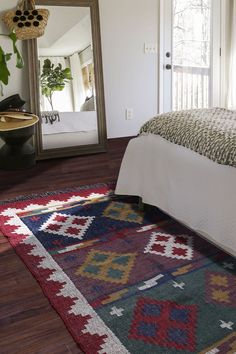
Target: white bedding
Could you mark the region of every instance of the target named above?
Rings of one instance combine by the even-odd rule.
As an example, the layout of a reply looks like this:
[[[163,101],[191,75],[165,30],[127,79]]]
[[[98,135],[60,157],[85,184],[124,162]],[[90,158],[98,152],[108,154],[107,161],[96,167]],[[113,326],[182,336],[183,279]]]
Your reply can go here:
[[[42,134],[45,135],[59,134],[64,133],[85,132],[89,132],[97,130],[97,111],[87,111],[85,112],[59,112],[60,117],[60,121],[56,121],[51,124],[50,122],[46,123],[46,121],[43,117],[42,124]]]
[[[93,131],[83,132],[78,132],[76,131],[72,133],[63,133],[59,134],[43,135],[42,140],[43,145],[43,149],[50,149],[66,147],[78,146],[94,144],[98,144],[99,142],[97,129]]]
[[[141,197],[144,203],[155,205],[170,215],[202,235],[210,241],[222,248],[236,257],[236,168],[220,165],[186,148],[171,143],[157,135],[150,134],[145,136],[141,136],[131,140],[124,156],[120,171],[115,193],[123,195],[133,195]]]

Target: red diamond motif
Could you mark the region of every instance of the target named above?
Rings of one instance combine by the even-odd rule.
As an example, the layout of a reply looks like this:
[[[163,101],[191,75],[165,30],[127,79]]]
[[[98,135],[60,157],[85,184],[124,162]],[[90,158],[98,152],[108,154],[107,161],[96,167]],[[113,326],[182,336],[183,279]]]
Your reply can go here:
[[[54,221],[57,222],[65,222],[69,219],[67,218],[69,217],[61,215],[57,215],[54,217]]]
[[[47,232],[47,233],[61,236],[70,237],[81,240],[95,218],[90,216],[87,217],[83,216],[77,216],[58,213],[54,212],[51,216],[40,228],[39,231]]]
[[[193,248],[192,250],[193,237],[188,235],[174,235],[157,232],[153,232],[150,240],[143,253],[150,253],[163,256],[170,258],[191,260],[193,257]]]
[[[66,231],[67,234],[73,235],[77,235],[78,234],[80,230],[77,228],[69,227]]]
[[[187,251],[186,249],[177,248],[175,247],[172,252],[174,256],[179,256],[186,257]]]
[[[169,236],[166,235],[162,236],[164,235],[159,235],[156,239],[156,241],[162,242],[161,241],[167,242],[169,240]]]
[[[61,229],[61,225],[53,224],[52,224],[48,226],[48,229],[52,231],[59,231]]]
[[[129,333],[129,338],[141,341],[145,343],[157,345],[166,348],[173,348],[177,350],[195,352],[196,348],[196,334],[197,312],[197,305],[184,305],[169,301],[160,301],[150,298],[138,298],[135,309],[131,327]],[[164,349],[162,353],[166,352]]]
[[[72,224],[78,225],[82,225],[82,226],[86,225],[86,220],[82,219],[77,219],[77,218],[73,220]]]
[[[176,242],[177,243],[187,245],[187,239],[183,237],[179,236],[178,237],[177,236],[175,240]]]
[[[163,253],[165,252],[165,246],[163,245],[158,244],[154,244],[152,247],[152,251]]]

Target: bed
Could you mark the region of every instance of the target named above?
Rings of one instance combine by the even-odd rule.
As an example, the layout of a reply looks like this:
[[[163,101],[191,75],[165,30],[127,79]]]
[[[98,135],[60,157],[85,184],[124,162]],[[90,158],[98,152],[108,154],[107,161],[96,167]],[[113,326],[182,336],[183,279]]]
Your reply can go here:
[[[51,120],[50,115],[53,112],[43,112],[42,119],[43,148],[46,149],[61,148],[63,143],[63,147],[79,146],[93,144],[98,144],[97,115],[97,111],[71,112],[54,112]]]
[[[231,163],[225,164],[219,163],[187,147],[175,143],[155,133],[146,132],[131,140],[129,143],[123,159],[115,192],[116,194],[139,196],[144,203],[156,206],[229,253],[236,257],[236,169],[234,165],[234,159],[236,147],[234,137],[230,141],[232,154],[224,154],[225,160]],[[236,129],[236,119],[232,118]],[[216,160],[220,153],[216,152]]]

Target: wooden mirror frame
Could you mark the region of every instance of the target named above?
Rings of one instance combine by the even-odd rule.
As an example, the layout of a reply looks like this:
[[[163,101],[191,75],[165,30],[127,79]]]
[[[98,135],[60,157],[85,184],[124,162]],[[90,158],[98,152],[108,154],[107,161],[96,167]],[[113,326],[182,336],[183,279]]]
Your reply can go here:
[[[98,0],[35,0],[36,5],[55,6],[69,6],[88,7],[90,8],[92,32],[93,46],[95,79],[97,116],[98,130],[98,144],[94,144],[50,149],[43,149],[42,138],[42,130],[40,122],[36,128],[35,140],[36,154],[38,160],[52,158],[72,156],[86,154],[105,152],[107,139],[105,110],[104,87],[102,62],[101,39],[100,29],[99,10]],[[38,56],[37,39],[27,40],[28,65],[29,69],[30,108],[31,112],[39,116],[41,123],[39,97],[40,97],[39,88],[39,77]]]

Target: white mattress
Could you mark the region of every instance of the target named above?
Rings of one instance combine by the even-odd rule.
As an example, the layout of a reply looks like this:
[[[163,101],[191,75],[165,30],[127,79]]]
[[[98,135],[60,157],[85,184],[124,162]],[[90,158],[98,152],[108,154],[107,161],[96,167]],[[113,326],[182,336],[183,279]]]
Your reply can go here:
[[[46,135],[43,135],[42,138],[43,149],[50,149],[67,147],[78,146],[94,144],[98,144],[99,141],[98,136],[98,132],[99,131],[95,130],[94,131],[82,132],[66,133]]]
[[[145,136],[141,136],[131,140],[128,146],[122,163],[115,193],[123,195],[133,195],[141,197],[145,203],[159,207],[168,214],[202,235],[210,241],[222,248],[236,257],[236,169],[232,167],[220,165],[186,148],[171,143],[157,135],[150,134]]]
[[[47,124],[45,118],[42,119],[42,131],[43,135],[48,135],[64,133],[85,132],[89,132],[97,130],[97,111],[87,111],[85,112],[58,112],[60,118],[59,122],[57,119],[52,125],[49,121]]]

